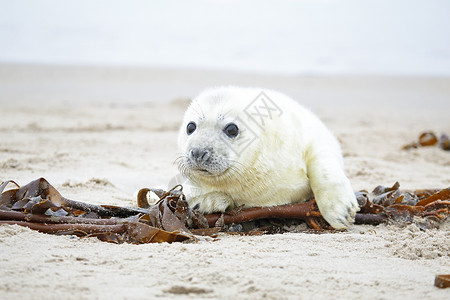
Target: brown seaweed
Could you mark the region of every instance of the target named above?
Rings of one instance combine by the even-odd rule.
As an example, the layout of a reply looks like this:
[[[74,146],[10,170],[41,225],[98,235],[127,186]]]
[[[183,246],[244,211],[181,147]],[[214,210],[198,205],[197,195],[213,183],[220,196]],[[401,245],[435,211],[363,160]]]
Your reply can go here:
[[[283,205],[268,207],[256,207],[238,210],[237,212],[227,213],[218,213],[210,214],[205,216],[210,226],[218,226],[217,221],[220,220],[223,225],[247,222],[262,219],[302,219],[313,229],[320,229],[324,227],[326,223],[319,211],[314,200],[302,203]]]
[[[421,147],[438,146],[442,149],[448,151],[450,151],[450,140],[447,134],[443,133],[440,137],[439,140],[434,132],[428,131],[420,134],[418,140],[414,142],[407,144],[402,147],[403,150],[407,150]]]
[[[80,236],[96,236],[103,240],[114,242],[125,242],[138,243],[183,241],[189,239],[195,240],[194,235],[185,227],[188,222],[194,223],[191,219],[197,215],[191,213],[186,201],[177,197],[181,192],[175,189],[164,194],[164,198],[159,201],[158,206],[154,206],[147,209],[139,208],[122,207],[106,205],[94,205],[65,198],[51,185],[42,177],[22,187],[11,181],[4,182],[0,186],[0,224],[14,224],[31,228],[42,232],[58,234],[74,234]],[[15,184],[17,188],[3,192],[8,184]],[[173,207],[173,198],[177,199],[178,206]],[[202,220],[195,220],[196,224],[201,224]]]
[[[189,207],[184,194],[182,186],[178,185],[168,191],[146,188],[139,191],[137,199],[138,207],[123,207],[107,205],[97,205],[71,200],[64,197],[42,177],[22,187],[11,180],[0,184],[0,224],[14,224],[27,227],[43,232],[57,234],[71,234],[83,237],[95,236],[101,240],[116,243],[128,242],[132,243],[171,242],[190,240],[196,240],[195,235],[203,235],[216,236],[219,230],[231,231],[238,235],[244,231],[242,226],[233,226],[233,224],[246,224],[259,221],[258,225],[246,226],[249,234],[260,234],[264,232],[284,232],[280,228],[290,220],[302,220],[311,228],[319,232],[332,229],[323,218],[314,200],[301,203],[268,207],[239,208],[223,213],[204,215]],[[361,211],[355,215],[355,223],[375,225],[386,222],[411,222],[417,219],[421,220],[424,230],[442,222],[450,214],[450,189],[405,191],[400,190],[400,185],[397,181],[392,187],[377,186],[372,192],[360,191],[355,194]],[[153,205],[148,204],[147,196],[150,192],[156,194],[160,199]],[[15,185],[13,189],[4,191],[8,185]]]
[[[432,190],[400,191],[400,184],[397,182],[391,187],[378,186],[370,193],[363,191],[355,193],[361,211],[355,215],[355,224],[367,224],[376,225],[387,222],[407,223],[417,219],[421,220],[420,226],[424,228],[430,228],[442,222],[450,213],[450,189]],[[303,203],[285,205],[270,207],[257,207],[244,209],[240,209],[236,212],[206,215],[209,224],[218,226],[217,221],[220,220],[223,225],[253,221],[254,220],[270,218],[273,219],[300,219],[305,221],[309,227],[316,230],[329,229],[331,228],[322,217],[313,198],[313,200]]]
[[[440,275],[436,275],[434,285],[439,288],[446,288],[450,287],[450,274],[442,274]]]
[[[443,133],[440,138],[439,141],[439,145],[443,150],[450,151],[450,139],[448,135],[444,133]]]

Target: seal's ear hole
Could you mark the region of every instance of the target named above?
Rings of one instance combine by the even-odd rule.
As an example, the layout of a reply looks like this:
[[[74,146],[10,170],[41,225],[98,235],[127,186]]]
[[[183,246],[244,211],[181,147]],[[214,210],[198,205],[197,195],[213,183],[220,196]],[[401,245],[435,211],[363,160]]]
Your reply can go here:
[[[239,130],[237,125],[233,123],[230,123],[226,125],[223,131],[228,137],[232,138],[236,137],[239,133]]]
[[[186,131],[188,135],[192,134],[196,129],[196,125],[195,122],[189,122],[186,128]]]

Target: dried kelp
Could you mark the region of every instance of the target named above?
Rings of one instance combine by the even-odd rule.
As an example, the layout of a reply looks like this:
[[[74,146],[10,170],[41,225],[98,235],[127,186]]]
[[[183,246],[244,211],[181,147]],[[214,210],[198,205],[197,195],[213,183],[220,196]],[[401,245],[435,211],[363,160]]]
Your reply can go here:
[[[137,197],[137,203],[140,208],[147,209],[149,212],[144,218],[149,220],[155,227],[162,227],[167,230],[181,230],[188,231],[187,226],[191,228],[208,228],[207,222],[204,216],[197,211],[190,208],[182,191],[182,185],[177,185],[168,192],[158,189],[151,189],[145,188],[140,190]],[[161,199],[152,206],[148,204],[147,195],[151,192],[154,193]]]
[[[119,243],[124,242],[138,243],[183,241],[189,239],[195,239],[194,235],[186,228],[186,223],[206,224],[202,216],[197,220],[192,220],[196,215],[188,207],[186,201],[178,196],[182,190],[174,189],[164,194],[165,198],[160,200],[158,205],[148,209],[123,207],[107,205],[96,205],[75,201],[65,198],[52,186],[45,179],[41,178],[21,187],[11,180],[0,184],[0,224],[14,224],[28,227],[42,232],[58,234],[72,234],[80,236],[96,236],[102,240]],[[16,185],[17,188],[3,192],[9,183]],[[170,202],[171,196],[178,200],[175,206]]]
[[[355,193],[360,207],[360,212],[355,215],[355,224],[367,224],[376,225],[387,222],[408,223],[415,222],[423,229],[437,227],[450,213],[450,188],[439,190],[427,190],[405,191],[400,190],[400,185],[397,181],[392,187],[377,186],[371,193],[364,191]],[[304,203],[284,205],[271,207],[261,207],[242,209],[223,214],[213,214],[205,216],[211,226],[221,226],[236,223],[241,223],[264,219],[283,219],[276,232],[283,232],[284,222],[288,219],[300,219],[305,221],[309,227],[315,230],[332,229],[321,215],[313,198],[312,200]],[[256,227],[248,229],[257,231],[263,229]]]
[[[223,214],[219,213],[211,214],[205,216],[210,226],[220,226],[237,223],[241,223],[264,219],[299,219],[304,221],[313,229],[331,228],[323,218],[319,211],[314,199],[313,200],[302,203],[283,205],[268,207],[255,207],[251,208],[234,210]],[[252,228],[251,230],[261,231],[258,228]]]
[[[104,241],[117,243],[128,242],[133,243],[172,242],[198,239],[194,235],[204,235],[215,236],[219,230],[237,233],[247,232],[254,234],[284,232],[287,223],[301,220],[317,232],[332,229],[322,217],[314,200],[303,203],[268,207],[245,208],[241,207],[225,213],[203,215],[189,207],[180,184],[169,191],[153,189],[143,189],[139,191],[137,202],[139,207],[123,207],[107,205],[95,205],[68,199],[64,197],[44,179],[40,178],[22,187],[11,180],[0,184],[0,224],[14,224],[24,226],[43,232],[57,234],[73,234],[81,237],[94,236]],[[424,228],[435,227],[449,215],[450,203],[450,189],[434,190],[400,191],[400,184],[396,183],[391,187],[378,186],[372,192],[362,191],[355,193],[361,210],[356,215],[356,224],[378,224],[389,221],[402,222],[418,222]],[[148,193],[154,193],[160,199],[153,206],[148,203]],[[16,188],[4,191],[8,184],[16,185]]]
[[[365,221],[366,216],[371,216],[373,220],[372,224],[390,221],[406,223],[414,222],[423,228],[432,228],[438,226],[450,213],[450,188],[439,190],[429,190],[401,191],[399,183],[397,182],[391,187],[378,186],[370,193],[363,191],[356,193],[357,198],[360,208],[360,212],[356,217],[356,223],[370,223]]]
[[[436,275],[434,285],[439,288],[446,288],[450,287],[450,274],[442,274],[440,275]]]
[[[418,141],[413,142],[406,145],[401,148],[404,150],[408,150],[414,148],[425,147],[434,146],[438,146],[442,149],[448,151],[450,151],[450,140],[447,134],[443,133],[439,139],[437,137],[435,133],[430,131],[428,131],[420,134]]]

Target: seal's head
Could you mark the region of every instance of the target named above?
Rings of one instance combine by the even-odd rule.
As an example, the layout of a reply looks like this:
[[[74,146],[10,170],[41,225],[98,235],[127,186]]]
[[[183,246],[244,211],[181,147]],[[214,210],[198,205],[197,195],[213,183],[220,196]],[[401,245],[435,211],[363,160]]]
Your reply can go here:
[[[186,112],[180,129],[178,142],[181,155],[179,162],[180,171],[193,182],[209,185],[234,184],[234,179],[238,180],[240,171],[249,160],[249,156],[252,156],[252,146],[250,142],[256,138],[258,129],[253,126],[249,126],[246,120],[245,107],[249,99],[255,96],[250,90],[249,95],[245,95],[245,90],[227,87],[207,90],[194,99]]]

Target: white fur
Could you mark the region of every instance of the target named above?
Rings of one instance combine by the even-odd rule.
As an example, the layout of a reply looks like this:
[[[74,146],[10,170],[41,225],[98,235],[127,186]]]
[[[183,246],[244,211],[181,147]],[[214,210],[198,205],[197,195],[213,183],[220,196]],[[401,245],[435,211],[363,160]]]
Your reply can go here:
[[[194,99],[185,114],[179,135],[179,149],[183,158],[180,162],[180,169],[190,182],[185,188],[189,204],[193,206],[198,205],[199,210],[204,213],[219,212],[242,205],[249,207],[278,205],[305,201],[314,196],[324,218],[335,228],[344,228],[350,225],[358,208],[353,190],[343,170],[343,162],[340,147],[336,139],[316,116],[285,95],[275,91],[252,88],[221,87],[207,90]],[[208,173],[195,170],[189,162],[189,151],[193,148],[211,149],[212,156],[205,164],[205,169],[212,170]],[[251,113],[260,101],[254,101],[262,91],[270,99],[265,102],[274,103],[278,109],[269,116],[259,118]],[[235,123],[239,128],[239,135],[234,138],[228,138],[222,130],[228,123]],[[198,127],[190,136],[186,132],[187,123],[194,121]],[[254,139],[250,144],[245,142]],[[260,107],[261,112],[267,111]]]

